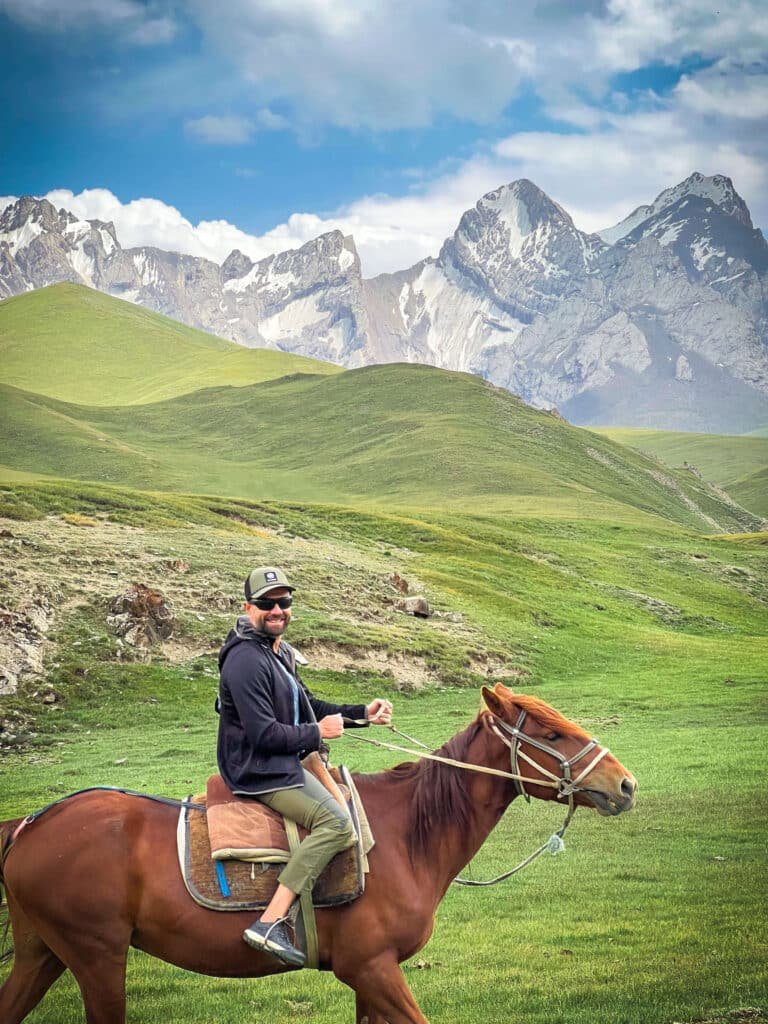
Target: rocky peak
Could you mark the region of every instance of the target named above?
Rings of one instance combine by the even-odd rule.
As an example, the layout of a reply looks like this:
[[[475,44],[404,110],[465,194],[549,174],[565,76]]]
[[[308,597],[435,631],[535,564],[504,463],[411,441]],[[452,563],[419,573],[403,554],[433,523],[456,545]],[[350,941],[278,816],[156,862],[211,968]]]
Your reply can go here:
[[[447,240],[440,253],[440,261],[448,270],[470,278],[483,287],[490,287],[495,298],[511,310],[527,314],[550,301],[550,297],[571,291],[575,282],[590,274],[596,259],[607,246],[596,236],[586,235],[577,229],[569,215],[544,192],[527,179],[521,179],[482,196],[474,208],[465,212],[453,237]]]
[[[502,244],[506,256],[519,259],[524,255],[527,240],[539,229],[553,223],[573,229],[571,218],[549,196],[527,179],[520,179],[486,194],[477,203],[474,208],[465,212],[452,239],[447,242],[456,251],[470,252],[489,241],[496,247]]]
[[[253,261],[238,249],[234,249],[226,258],[221,268],[222,283],[235,278],[240,278],[246,275],[252,269],[254,265]]]
[[[0,215],[0,232],[5,233],[20,231],[26,226],[30,229],[30,233],[35,235],[45,231],[57,231],[59,216],[54,206],[47,200],[29,196],[23,196],[7,207]]]
[[[694,197],[705,202],[693,204],[695,209],[705,209],[708,203],[749,229],[753,228],[747,205],[735,189],[730,178],[723,175],[705,176],[698,172],[694,172],[682,182],[661,192],[652,203],[638,207],[625,219],[613,227],[600,231],[599,236],[610,245],[633,233],[642,225],[675,207],[684,211],[687,200]]]

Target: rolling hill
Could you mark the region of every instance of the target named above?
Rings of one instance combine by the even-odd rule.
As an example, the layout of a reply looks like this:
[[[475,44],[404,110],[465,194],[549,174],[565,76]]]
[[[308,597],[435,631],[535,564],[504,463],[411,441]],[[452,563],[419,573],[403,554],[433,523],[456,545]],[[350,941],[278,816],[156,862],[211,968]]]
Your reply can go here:
[[[324,377],[300,374],[237,388],[209,388],[161,402],[129,406],[78,406],[4,385],[0,418],[0,463],[11,469],[160,490],[236,495],[252,499],[302,500],[408,508],[453,507],[480,511],[522,509],[564,517],[620,520],[638,511],[711,533],[756,528],[759,521],[689,472],[672,472],[652,458],[535,409],[472,375],[409,364],[387,364]]]
[[[658,457],[671,466],[682,466],[686,462],[700,471],[705,479],[726,489],[735,500],[758,515],[768,517],[768,435],[717,435],[662,431],[605,428],[598,431],[622,444],[634,447]]]
[[[340,371],[335,365],[277,351],[244,348],[140,307],[80,285],[65,283],[43,288],[0,302],[0,382],[62,400],[96,405],[131,404],[156,401],[214,385],[241,386],[296,373],[333,374]]]

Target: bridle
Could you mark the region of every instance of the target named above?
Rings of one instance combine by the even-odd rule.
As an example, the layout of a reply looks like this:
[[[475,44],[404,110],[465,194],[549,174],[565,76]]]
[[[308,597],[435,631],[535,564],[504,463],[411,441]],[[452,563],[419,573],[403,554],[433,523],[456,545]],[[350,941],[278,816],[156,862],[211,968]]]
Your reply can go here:
[[[522,732],[528,713],[522,709],[515,725],[511,726],[488,709],[491,718],[490,729],[510,750],[511,777],[517,795],[521,795],[530,803],[530,795],[525,788],[525,783],[557,789],[556,799],[568,799],[568,811],[562,826],[545,842],[513,868],[491,879],[483,881],[458,877],[453,880],[454,884],[473,887],[487,887],[506,880],[526,867],[546,851],[556,855],[564,849],[563,836],[576,810],[574,794],[587,788],[579,785],[609,752],[608,748],[601,748],[576,778],[572,778],[571,768],[599,746],[598,739],[592,738],[575,754],[567,759],[555,748]],[[520,747],[523,742],[553,757],[559,764],[562,774],[558,776],[532,759]],[[521,775],[519,763],[520,758],[552,781],[543,780],[539,781]]]
[[[526,789],[525,784],[557,789],[555,800],[568,799],[568,811],[562,826],[544,843],[515,867],[492,879],[481,881],[459,877],[453,878],[453,884],[476,887],[491,886],[508,879],[526,867],[545,852],[558,855],[564,849],[563,836],[576,810],[574,794],[587,789],[582,783],[603,758],[610,753],[609,748],[601,748],[576,777],[572,778],[572,768],[599,745],[599,741],[593,737],[571,757],[566,758],[553,746],[522,732],[528,713],[522,709],[515,725],[511,726],[489,709],[486,704],[485,711],[489,716],[489,728],[510,751],[510,771],[464,762],[427,752],[421,752],[351,733],[350,737],[373,745],[459,768],[506,778],[512,781],[517,795],[521,795],[530,803],[530,795]],[[559,763],[561,774],[557,775],[535,761],[521,748],[521,744],[527,744],[551,756]],[[520,758],[547,778],[537,779],[522,775],[519,764]],[[428,746],[390,725],[389,729],[428,751]]]
[[[515,725],[511,726],[492,712],[488,711],[492,717],[491,730],[510,750],[510,760],[515,791],[529,802],[530,795],[525,788],[525,782],[537,784],[532,780],[521,775],[519,761],[521,759],[551,780],[550,782],[541,781],[541,785],[557,789],[556,799],[568,799],[570,811],[574,808],[573,795],[586,788],[580,784],[606,755],[610,754],[609,748],[601,748],[576,777],[572,778],[572,768],[599,745],[598,739],[592,738],[576,753],[567,759],[556,748],[522,732],[528,713],[522,709]],[[531,758],[525,751],[520,749],[523,742],[553,757],[559,764],[562,774],[558,776]]]

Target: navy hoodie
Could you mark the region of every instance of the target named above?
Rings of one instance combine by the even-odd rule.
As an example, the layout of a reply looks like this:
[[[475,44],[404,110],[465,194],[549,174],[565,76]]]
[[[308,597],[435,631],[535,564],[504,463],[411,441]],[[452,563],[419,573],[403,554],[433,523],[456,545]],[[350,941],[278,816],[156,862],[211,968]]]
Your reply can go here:
[[[302,786],[304,781],[299,758],[320,748],[321,738],[318,720],[338,712],[348,719],[366,720],[366,705],[337,705],[319,700],[304,686],[295,670],[295,658],[289,645],[281,640],[278,654],[272,649],[273,638],[256,631],[247,617],[243,616],[229,633],[219,655],[220,683],[217,710],[220,716],[217,749],[218,766],[224,780],[234,793],[252,795]]]

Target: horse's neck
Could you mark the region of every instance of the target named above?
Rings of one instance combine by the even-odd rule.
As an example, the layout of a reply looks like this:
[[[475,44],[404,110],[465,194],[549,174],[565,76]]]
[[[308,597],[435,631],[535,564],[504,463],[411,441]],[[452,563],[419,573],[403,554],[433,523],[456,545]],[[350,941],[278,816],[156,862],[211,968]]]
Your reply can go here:
[[[474,857],[497,824],[514,798],[509,783],[501,779],[478,773],[470,772],[468,784],[472,798],[473,814],[467,828],[450,823],[434,831],[425,854],[430,870],[434,871],[436,880],[440,886],[440,899],[454,879]],[[501,768],[508,769],[508,765],[493,765]]]
[[[446,771],[463,771],[472,809],[470,820],[463,824],[451,819],[436,824],[430,833],[424,850],[417,853],[411,852],[414,869],[423,876],[426,885],[434,889],[435,902],[439,902],[452,881],[475,855],[498,822],[515,796],[509,781],[488,774],[446,767]],[[408,816],[413,803],[418,777],[416,773],[404,778],[396,772],[386,772],[373,777],[357,777],[363,785],[360,791],[368,807],[368,796],[376,807],[381,826],[388,833],[400,834],[402,845],[406,844],[411,823]],[[465,759],[473,763],[508,771],[509,759],[505,752],[493,749],[486,732],[480,733],[468,747]],[[377,822],[372,821],[375,836]]]

